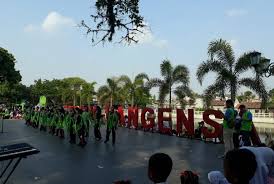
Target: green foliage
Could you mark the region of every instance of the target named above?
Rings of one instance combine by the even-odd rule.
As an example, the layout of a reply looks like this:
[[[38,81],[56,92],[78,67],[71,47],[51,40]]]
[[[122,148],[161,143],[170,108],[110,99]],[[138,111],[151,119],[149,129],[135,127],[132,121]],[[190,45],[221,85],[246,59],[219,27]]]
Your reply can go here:
[[[250,91],[246,91],[239,96],[237,96],[238,101],[241,102],[247,102],[253,99],[255,99],[255,95],[252,95],[254,94]]]
[[[186,102],[185,102],[184,98],[188,96],[188,97],[192,96],[192,93],[189,87],[189,72],[187,67],[183,65],[178,65],[174,67],[172,65],[170,61],[168,60],[164,60],[160,66],[161,74],[163,78],[164,79],[155,78],[150,80],[149,85],[151,87],[159,87],[159,101],[161,105],[163,105],[165,101],[167,95],[169,95],[169,104],[171,107],[172,93],[173,93],[177,96],[182,106],[185,106]],[[176,84],[176,87],[174,91],[172,91],[172,87]]]
[[[270,99],[269,103],[268,104],[269,109],[270,108],[274,108],[274,88],[270,90],[268,94]]]
[[[47,80],[43,80],[43,81],[40,79],[35,81],[35,84],[30,86],[31,90],[32,102],[34,104],[38,103],[39,97],[43,95],[45,95],[48,99],[49,103],[56,104],[62,104],[73,105],[75,102],[75,105],[82,105],[91,103],[92,100],[95,94],[94,85],[96,84],[95,82],[91,83],[86,82],[85,80],[78,77],[72,77],[68,78],[65,78],[61,80],[56,79],[50,80],[52,81]]]
[[[19,82],[21,81],[21,77],[20,72],[15,69],[15,64],[16,60],[13,55],[3,48],[0,47],[0,83],[6,82],[10,84],[14,84]]]
[[[124,90],[123,92],[123,87],[119,79],[120,78],[116,78],[112,77],[114,78],[108,78],[107,80],[107,84],[100,87],[97,92],[97,96],[99,101],[101,105],[110,104],[110,105],[117,104],[122,104],[125,102],[126,98],[126,95]]]
[[[150,104],[150,95],[149,90],[145,85],[149,80],[149,79],[148,75],[144,73],[140,73],[135,77],[133,81],[127,76],[125,75],[120,76],[119,80],[122,84],[123,87],[122,90],[125,91],[126,98],[126,102],[133,105],[146,106],[149,102]]]
[[[21,99],[26,94],[24,93],[26,89],[23,85],[18,83],[21,81],[21,77],[20,72],[15,69],[15,65],[16,61],[15,57],[5,49],[0,47],[0,102],[16,102],[17,100],[16,101],[17,98]]]
[[[243,86],[247,87],[259,95],[262,100],[262,106],[265,106],[267,101],[267,93],[265,85],[263,79],[258,75],[248,78],[241,78],[241,74],[251,69],[253,69],[251,63],[250,57],[250,53],[245,53],[236,60],[234,54],[233,50],[230,44],[224,40],[220,39],[212,41],[209,45],[208,50],[209,59],[201,64],[199,66],[196,74],[197,78],[201,85],[205,76],[210,72],[213,72],[217,74],[216,80],[213,84],[208,86],[204,93],[204,98],[207,105],[210,103],[212,98],[217,95],[223,97],[226,92],[229,91],[231,96],[231,100],[235,101],[237,92],[240,87]]]

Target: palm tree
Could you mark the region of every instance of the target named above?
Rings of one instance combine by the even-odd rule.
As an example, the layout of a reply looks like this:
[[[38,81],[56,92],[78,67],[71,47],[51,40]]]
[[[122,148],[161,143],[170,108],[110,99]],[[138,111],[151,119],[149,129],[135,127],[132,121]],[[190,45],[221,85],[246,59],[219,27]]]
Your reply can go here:
[[[148,75],[144,73],[140,73],[135,77],[133,81],[126,75],[122,75],[119,79],[120,81],[124,83],[124,89],[127,93],[130,99],[132,105],[134,105],[134,104],[139,96],[138,95],[141,90],[143,96],[147,92],[149,92],[147,88],[145,86],[145,80],[149,81],[149,79]]]
[[[219,95],[223,97],[227,89],[230,93],[231,99],[235,102],[236,95],[239,87],[244,86],[249,88],[258,94],[261,99],[262,97],[262,105],[264,106],[267,101],[267,92],[265,87],[264,82],[261,76],[257,74],[253,77],[241,78],[240,77],[243,73],[251,69],[252,69],[250,57],[250,53],[245,53],[236,60],[233,50],[230,44],[224,40],[221,39],[212,41],[209,45],[208,50],[209,59],[201,64],[199,66],[196,74],[198,80],[201,85],[206,74],[213,72],[217,74],[215,82],[211,85],[208,86],[204,93],[205,98],[207,103],[212,99],[214,95]]]
[[[106,104],[108,101],[110,104],[111,107],[114,103],[122,103],[123,101],[123,96],[121,92],[122,88],[122,87],[119,82],[119,79],[117,78],[108,78],[107,80],[107,84],[100,87],[97,92],[97,96],[101,104]]]
[[[163,79],[161,79],[155,78],[150,80],[150,87],[159,87],[159,100],[161,105],[163,104],[165,100],[167,95],[169,95],[169,105],[171,108],[172,98],[172,86],[177,85],[176,89],[174,90],[174,94],[178,97],[188,96],[189,95],[191,91],[189,88],[189,72],[187,67],[183,65],[178,65],[174,67],[172,65],[169,60],[165,60],[161,63],[160,67],[161,71],[161,75],[163,76]]]

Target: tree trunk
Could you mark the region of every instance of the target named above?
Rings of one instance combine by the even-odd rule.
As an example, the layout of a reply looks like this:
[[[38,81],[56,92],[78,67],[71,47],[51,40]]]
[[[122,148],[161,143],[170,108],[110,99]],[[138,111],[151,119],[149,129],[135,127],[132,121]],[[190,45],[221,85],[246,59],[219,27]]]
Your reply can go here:
[[[131,105],[134,106],[134,94],[132,94]]]
[[[171,113],[168,115],[171,117],[171,121],[169,122],[169,126],[172,130],[173,129],[172,124],[173,126],[172,121],[172,105],[171,107],[172,99],[172,95],[171,82],[169,85],[169,108],[171,108]]]
[[[169,107],[171,108],[172,99],[172,95],[171,84],[169,84]]]
[[[231,85],[231,90],[230,88],[231,94],[231,99],[235,104],[236,96],[236,82],[232,81],[230,87]]]

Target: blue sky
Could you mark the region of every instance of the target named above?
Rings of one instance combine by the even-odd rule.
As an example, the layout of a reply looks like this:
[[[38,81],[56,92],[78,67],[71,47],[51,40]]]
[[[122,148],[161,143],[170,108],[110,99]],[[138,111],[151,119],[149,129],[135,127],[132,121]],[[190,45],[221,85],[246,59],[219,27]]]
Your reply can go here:
[[[237,56],[246,51],[259,50],[267,57],[274,61],[274,21],[274,0],[198,0],[192,1],[188,0],[140,0],[141,11],[150,27],[139,45],[129,46],[114,44],[98,45],[93,48],[89,38],[85,36],[84,31],[76,26],[82,19],[88,20],[89,15],[93,10],[94,0],[49,0],[45,1],[29,0],[1,0],[0,7],[0,45],[13,53],[18,61],[16,67],[20,70],[23,77],[22,82],[28,85],[38,78],[46,79],[61,78],[72,76],[79,76],[89,81],[96,81],[99,85],[104,84],[107,77],[123,74],[131,76],[141,72],[146,72],[152,77],[160,76],[159,67],[162,60],[166,58],[170,59],[173,64],[183,64],[189,67],[191,74],[191,87],[197,92],[201,93],[214,78],[214,74],[208,76],[203,86],[198,85],[195,75],[197,67],[201,62],[207,59],[207,47],[209,42],[215,39],[222,38],[231,42]],[[274,87],[273,77],[265,80],[269,89]]]

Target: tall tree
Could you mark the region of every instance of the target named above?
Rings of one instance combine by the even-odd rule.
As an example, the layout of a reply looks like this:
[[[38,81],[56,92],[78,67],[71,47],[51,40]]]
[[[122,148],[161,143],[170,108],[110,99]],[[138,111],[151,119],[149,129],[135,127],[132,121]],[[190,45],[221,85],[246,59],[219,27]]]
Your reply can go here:
[[[4,83],[6,82],[10,84],[15,84],[21,81],[21,76],[19,71],[15,69],[15,65],[16,61],[15,57],[5,49],[0,47],[0,83]]]
[[[273,104],[274,107],[274,88],[269,91],[269,96],[271,104]]]
[[[118,104],[124,103],[126,98],[125,97],[122,92],[122,86],[118,78],[108,78],[107,81],[106,85],[101,86],[98,90],[97,92],[97,96],[99,101],[102,105],[109,103],[111,106],[116,103],[120,103]]]
[[[89,25],[82,19],[81,26],[85,28],[87,35],[92,33],[92,42],[96,44],[102,42],[108,41],[111,42],[116,34],[120,36],[119,43],[124,41],[130,44],[132,42],[138,42],[135,34],[142,33],[142,28],[145,27],[144,21],[142,17],[139,12],[139,0],[97,0],[95,4],[96,13],[91,15],[90,16],[95,25]],[[118,30],[120,32],[117,34]]]
[[[253,68],[251,65],[250,53],[245,53],[237,59],[236,59],[232,48],[230,44],[224,40],[221,39],[210,42],[208,49],[208,53],[209,57],[208,60],[199,65],[197,72],[197,78],[201,85],[205,76],[210,72],[213,72],[217,74],[215,81],[212,85],[208,86],[206,90],[204,95],[209,99],[213,98],[215,94],[223,96],[227,90],[230,92],[231,99],[235,102],[236,95],[239,87],[244,86],[252,90],[256,93],[262,98],[263,106],[265,106],[267,99],[267,93],[265,85],[263,80],[260,75],[255,75],[252,77],[241,78],[241,74]]]
[[[126,75],[122,75],[119,79],[120,81],[124,83],[123,87],[127,94],[128,94],[129,100],[133,106],[134,104],[135,106],[135,102],[141,100],[140,98],[147,98],[149,92],[148,88],[145,87],[145,82],[149,81],[149,79],[148,75],[144,73],[140,73],[135,77],[133,81],[127,76]]]
[[[187,67],[183,65],[178,65],[174,67],[169,60],[164,60],[161,64],[160,66],[161,72],[163,79],[155,78],[150,80],[150,87],[159,87],[159,100],[161,105],[164,104],[167,94],[169,97],[169,105],[171,108],[172,100],[172,88],[175,84],[176,86],[174,93],[177,97],[182,98],[183,96],[187,96],[191,94],[191,90],[189,88],[189,72]]]

